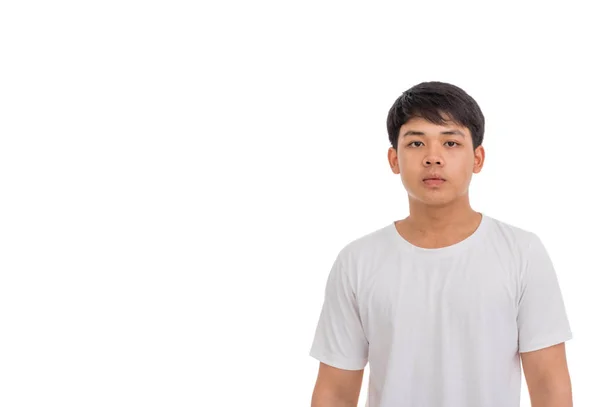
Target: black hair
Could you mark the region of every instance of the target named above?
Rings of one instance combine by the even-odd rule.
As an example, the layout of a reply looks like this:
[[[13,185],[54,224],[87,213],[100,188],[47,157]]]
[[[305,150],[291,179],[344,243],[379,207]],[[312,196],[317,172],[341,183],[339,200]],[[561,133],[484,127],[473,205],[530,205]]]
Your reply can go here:
[[[387,129],[390,141],[393,147],[397,149],[400,127],[413,117],[420,117],[428,121],[439,125],[445,124],[444,115],[451,121],[469,129],[471,134],[474,149],[481,145],[483,141],[485,122],[484,116],[477,102],[462,89],[452,84],[435,81],[419,83],[405,91],[398,97],[389,111],[387,119]]]

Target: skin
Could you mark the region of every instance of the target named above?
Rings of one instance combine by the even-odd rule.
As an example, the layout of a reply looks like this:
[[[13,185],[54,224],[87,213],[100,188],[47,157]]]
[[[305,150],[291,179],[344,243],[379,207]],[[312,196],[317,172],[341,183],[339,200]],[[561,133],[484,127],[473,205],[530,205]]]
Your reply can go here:
[[[358,370],[350,370],[340,369],[320,362],[317,380],[313,392],[311,402],[311,407],[356,407],[358,402],[364,374],[364,369]]]
[[[521,353],[521,360],[524,374],[526,379],[532,407],[573,407],[572,394],[572,389],[566,354],[565,342],[556,345],[541,349],[536,351]]]
[[[470,205],[468,191],[473,174],[481,172],[485,158],[485,151],[482,145],[474,149],[469,129],[451,122],[443,126],[434,124],[421,118],[413,118],[400,127],[397,150],[392,147],[388,150],[388,161],[393,172],[400,175],[409,200],[409,216],[402,220],[395,222],[397,230],[407,240],[419,247],[432,248],[448,246],[462,240],[474,232],[481,220],[481,214],[473,210]],[[422,179],[434,172],[446,180],[442,185],[436,187],[426,186]]]
[[[393,173],[400,175],[409,198],[409,217],[395,222],[397,232],[414,245],[426,248],[436,248],[448,246],[463,240],[474,232],[480,224],[482,215],[471,208],[468,192],[472,176],[482,170],[486,153],[481,145],[474,150],[470,130],[450,121],[443,125],[437,125],[420,118],[412,118],[400,128],[397,150],[392,147],[388,150],[388,160]],[[532,407],[572,407],[571,386],[566,358],[565,343],[530,352],[521,353],[522,367],[527,382]],[[321,363],[311,402],[311,407],[357,407],[364,370],[343,370]],[[447,181],[438,186],[427,186],[422,179],[434,172]]]

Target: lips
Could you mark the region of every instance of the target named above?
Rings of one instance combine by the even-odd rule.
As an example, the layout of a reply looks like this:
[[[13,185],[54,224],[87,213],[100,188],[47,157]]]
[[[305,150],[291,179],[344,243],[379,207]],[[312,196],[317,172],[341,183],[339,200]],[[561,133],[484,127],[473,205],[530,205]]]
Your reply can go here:
[[[431,187],[436,188],[440,186],[444,183],[445,183],[445,179],[442,178],[438,176],[429,176],[425,178],[424,177],[423,182],[427,187]]]

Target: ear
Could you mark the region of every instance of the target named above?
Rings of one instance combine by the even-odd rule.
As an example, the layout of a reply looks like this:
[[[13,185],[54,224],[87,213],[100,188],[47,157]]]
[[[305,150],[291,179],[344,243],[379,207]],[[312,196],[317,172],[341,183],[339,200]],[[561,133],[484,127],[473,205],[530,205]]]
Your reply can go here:
[[[397,150],[393,148],[393,146],[388,149],[388,161],[393,173],[396,174],[400,174],[400,169],[398,161],[398,157]]]
[[[474,154],[475,157],[473,169],[473,173],[479,173],[481,170],[483,166],[485,159],[485,152],[484,147],[480,145],[475,149]]]

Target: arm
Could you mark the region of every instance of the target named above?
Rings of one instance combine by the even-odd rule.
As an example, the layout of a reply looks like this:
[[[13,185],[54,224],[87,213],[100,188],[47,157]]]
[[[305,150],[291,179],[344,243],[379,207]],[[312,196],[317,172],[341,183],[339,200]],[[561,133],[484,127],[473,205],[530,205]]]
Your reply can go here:
[[[321,362],[319,368],[317,380],[315,385],[312,397],[311,407],[357,407],[363,377],[364,369],[358,370],[351,370],[339,369]]]
[[[571,383],[567,366],[565,342],[573,338],[557,275],[549,255],[539,237],[533,235],[523,259],[523,265],[520,283],[521,289],[517,314],[519,351],[531,401],[532,407],[572,407]]]
[[[565,346],[564,342],[559,344],[534,351],[521,353],[522,366],[528,387],[532,407],[573,407],[571,383],[567,364]]]
[[[343,250],[338,255],[330,271],[326,286],[324,300],[310,352],[311,356],[320,361],[318,375],[312,397],[311,407],[356,407],[358,402],[364,370],[368,362],[369,348],[369,343],[363,328],[355,286],[356,275],[352,274],[354,268],[352,258],[347,250]]]

